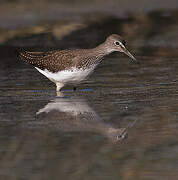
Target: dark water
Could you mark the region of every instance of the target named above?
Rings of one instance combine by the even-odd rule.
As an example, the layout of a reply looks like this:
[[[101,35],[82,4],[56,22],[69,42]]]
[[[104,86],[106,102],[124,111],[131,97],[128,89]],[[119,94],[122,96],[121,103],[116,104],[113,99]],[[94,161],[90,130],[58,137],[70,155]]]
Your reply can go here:
[[[176,25],[177,11],[158,12],[150,13],[144,16],[131,15],[124,19],[109,17],[98,23],[89,23],[82,28],[78,28],[67,34],[60,37],[54,34],[54,27],[59,25],[54,23],[51,31],[35,34],[15,35],[10,39],[6,40],[0,48],[2,54],[1,59],[0,86],[0,179],[87,179],[111,179],[144,180],[153,179],[174,180],[178,179],[178,73],[178,43],[178,23]],[[118,33],[124,35],[128,42],[128,49],[140,60],[140,65],[130,63],[128,57],[116,53],[106,57],[89,79],[79,86],[77,91],[73,92],[70,86],[63,87],[63,97],[56,97],[54,84],[50,82],[32,67],[19,62],[13,53],[14,49],[21,47],[38,50],[45,49],[87,47],[93,47],[102,41],[109,33]]]

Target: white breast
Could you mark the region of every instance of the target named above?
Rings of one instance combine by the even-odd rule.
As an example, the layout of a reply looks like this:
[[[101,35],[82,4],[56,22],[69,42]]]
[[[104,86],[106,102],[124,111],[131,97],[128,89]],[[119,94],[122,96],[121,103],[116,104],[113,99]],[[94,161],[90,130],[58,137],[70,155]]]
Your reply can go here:
[[[94,67],[87,69],[84,70],[75,68],[71,68],[70,70],[66,70],[55,73],[50,72],[46,69],[44,70],[38,69],[40,68],[35,67],[38,71],[48,78],[52,81],[56,83],[57,82],[64,83],[62,84],[69,83],[77,83],[83,80],[90,74],[91,74],[95,67]]]

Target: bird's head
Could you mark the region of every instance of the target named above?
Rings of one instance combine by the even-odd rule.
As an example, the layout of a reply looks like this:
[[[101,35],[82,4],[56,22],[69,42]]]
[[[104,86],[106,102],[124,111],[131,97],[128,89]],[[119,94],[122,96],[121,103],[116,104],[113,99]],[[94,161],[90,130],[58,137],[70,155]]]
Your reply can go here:
[[[134,62],[138,62],[137,61],[133,55],[126,49],[126,41],[120,36],[116,34],[113,34],[109,36],[106,40],[107,47],[109,47],[109,51],[112,52],[117,51],[122,52],[129,56]]]

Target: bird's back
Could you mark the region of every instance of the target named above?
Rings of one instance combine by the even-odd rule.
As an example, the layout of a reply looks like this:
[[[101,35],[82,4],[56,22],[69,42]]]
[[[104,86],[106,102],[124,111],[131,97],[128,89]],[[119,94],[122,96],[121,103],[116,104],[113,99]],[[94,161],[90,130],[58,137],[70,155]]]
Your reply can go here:
[[[60,51],[39,52],[33,52],[23,51],[19,53],[19,56],[21,60],[34,66],[42,70],[44,70],[46,69],[51,72],[55,72],[53,73],[60,71],[65,70],[74,65],[75,61],[74,60],[76,56],[77,56],[75,51],[71,50],[62,50]]]

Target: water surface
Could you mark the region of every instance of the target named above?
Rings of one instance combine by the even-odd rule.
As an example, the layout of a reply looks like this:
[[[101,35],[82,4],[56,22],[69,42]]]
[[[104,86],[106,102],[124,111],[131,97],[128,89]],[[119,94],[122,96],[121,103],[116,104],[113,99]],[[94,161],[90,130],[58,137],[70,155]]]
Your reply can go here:
[[[178,75],[177,71],[178,67],[177,40],[177,26],[174,19],[175,12],[170,11],[165,17],[163,12],[156,12],[149,14],[142,19],[138,16],[133,16],[127,19],[108,18],[99,24],[94,23],[78,29],[58,39],[53,33],[45,32],[30,36],[27,34],[23,37],[14,37],[6,41],[4,46],[0,47],[2,54],[1,58],[0,85],[0,173],[1,179],[90,179],[133,179],[137,180],[158,179],[178,179],[178,129]],[[115,53],[106,57],[89,79],[82,83],[74,93],[71,86],[64,87],[62,91],[62,97],[56,97],[55,86],[30,66],[19,62],[13,53],[14,49],[21,47],[38,50],[43,49],[63,48],[92,47],[97,45],[111,32],[124,34],[128,42],[128,48],[137,58],[141,62],[140,65],[132,64],[126,56]]]

